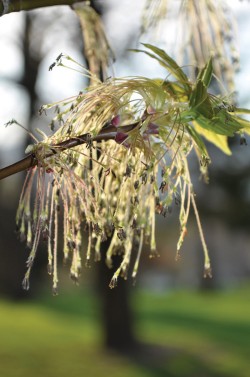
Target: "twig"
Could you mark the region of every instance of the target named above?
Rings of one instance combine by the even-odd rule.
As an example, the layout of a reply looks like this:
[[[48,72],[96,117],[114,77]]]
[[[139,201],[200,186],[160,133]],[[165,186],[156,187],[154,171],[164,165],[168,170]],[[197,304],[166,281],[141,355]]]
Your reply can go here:
[[[48,158],[52,156],[56,153],[60,153],[65,150],[87,143],[90,141],[94,141],[98,142],[108,140],[114,140],[116,137],[118,129],[113,125],[109,125],[101,130],[99,134],[93,137],[88,133],[81,135],[77,137],[71,138],[57,144],[51,144],[51,152],[49,152],[45,155],[44,159]],[[15,163],[4,168],[0,169],[0,180],[12,175],[30,168],[37,165],[38,161],[35,153],[30,153],[27,157]],[[128,132],[135,128],[139,122],[121,127],[121,131]]]
[[[14,12],[23,11],[27,11],[43,7],[62,5],[68,5],[70,6],[80,1],[78,0],[21,0],[0,0],[0,16]],[[87,0],[83,0],[81,1],[85,1]]]

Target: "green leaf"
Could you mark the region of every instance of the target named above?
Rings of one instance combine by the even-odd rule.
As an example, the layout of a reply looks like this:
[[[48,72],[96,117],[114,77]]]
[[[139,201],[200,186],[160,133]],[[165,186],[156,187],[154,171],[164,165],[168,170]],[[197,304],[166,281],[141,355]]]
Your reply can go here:
[[[247,120],[239,117],[238,116],[234,116],[234,117],[241,126],[242,127],[242,131],[248,133],[246,134],[250,134],[250,121]]]
[[[191,86],[190,86],[188,78],[184,72],[178,64],[163,50],[150,44],[143,44],[143,46],[144,46],[153,52],[154,54],[144,50],[136,49],[131,50],[129,51],[138,52],[142,52],[146,54],[152,58],[155,59],[174,76],[177,80],[181,82],[188,92],[190,90]]]
[[[235,107],[233,112],[237,114],[250,114],[250,109],[240,108]]]
[[[204,155],[208,156],[208,153],[205,145],[202,139],[196,130],[192,126],[187,124],[186,127],[187,130],[190,135],[195,143],[197,147],[197,151],[198,151],[200,155]]]
[[[198,75],[197,80],[198,82],[198,80],[202,81],[207,89],[210,84],[213,72],[212,58],[211,57],[203,69],[201,69]]]
[[[200,105],[203,101],[205,101],[208,95],[207,96],[207,91],[205,86],[204,85],[201,80],[199,80],[194,88],[190,97],[189,106],[190,104],[191,109],[193,109]]]
[[[221,111],[221,112],[211,119],[207,119],[207,118],[201,115],[194,119],[198,124],[201,127],[211,132],[221,135],[229,136],[233,136],[236,132],[243,128],[239,122],[227,113]]]
[[[211,119],[214,114],[211,101],[207,91],[209,85],[212,77],[213,72],[212,59],[210,58],[208,62],[203,69],[201,69],[198,75],[195,86],[190,96],[189,104],[191,109],[207,118]]]
[[[227,136],[223,135],[216,134],[201,127],[199,125],[195,120],[193,123],[196,131],[201,135],[205,137],[206,139],[224,152],[225,154],[230,155],[232,154],[230,149],[229,148],[228,144],[228,140]]]
[[[211,102],[208,95],[206,86],[204,84],[201,80],[198,80],[195,87],[192,92],[189,103],[191,109],[205,117],[210,119],[212,118],[214,114]]]
[[[182,86],[176,82],[172,82],[165,80],[162,83],[162,88],[173,98],[179,99],[177,100],[181,102],[186,102],[188,101],[188,97],[186,92]]]

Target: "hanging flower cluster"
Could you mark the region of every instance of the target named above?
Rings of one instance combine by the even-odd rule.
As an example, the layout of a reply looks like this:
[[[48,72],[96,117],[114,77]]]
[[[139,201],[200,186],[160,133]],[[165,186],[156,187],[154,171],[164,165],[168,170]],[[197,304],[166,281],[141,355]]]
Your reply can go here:
[[[188,155],[194,148],[199,160],[202,173],[206,176],[206,168],[210,160],[200,134],[203,134],[228,153],[227,138],[244,127],[248,127],[248,122],[241,119],[236,114],[244,111],[230,106],[225,100],[210,95],[207,90],[212,74],[212,64],[211,60],[200,72],[195,83],[191,83],[180,67],[163,51],[151,45],[145,45],[145,52],[162,64],[173,77],[173,81],[147,79],[146,77],[110,78],[103,83],[96,80],[96,84],[74,97],[56,104],[43,106],[41,112],[56,106],[57,114],[51,123],[51,128],[57,130],[50,136],[44,135],[44,140],[28,147],[27,152],[31,154],[34,162],[28,172],[21,195],[17,216],[17,223],[21,238],[26,240],[31,250],[27,263],[27,270],[23,283],[25,289],[29,289],[29,277],[40,239],[45,240],[48,244],[48,271],[53,277],[53,292],[57,294],[58,284],[58,240],[62,233],[64,260],[71,260],[70,275],[77,283],[80,273],[83,259],[87,265],[93,260],[100,260],[100,244],[109,237],[110,243],[106,256],[107,267],[112,267],[112,256],[118,253],[122,255],[121,266],[116,270],[110,283],[111,288],[115,287],[119,276],[126,279],[132,253],[136,253],[132,276],[136,277],[140,258],[144,242],[149,242],[152,256],[156,255],[155,224],[155,214],[168,215],[174,202],[179,205],[180,234],[177,246],[178,255],[187,230],[187,222],[191,206],[193,207],[197,222],[205,256],[204,265],[204,276],[211,276],[210,262],[195,202],[195,196],[189,170]],[[87,250],[82,250],[82,230],[87,231],[88,238]],[[70,57],[60,56],[55,63],[62,66],[64,59],[72,61]],[[32,207],[31,192],[34,185],[36,186],[35,202]],[[63,233],[61,230],[63,220]]]
[[[237,26],[231,10],[223,0],[182,0],[178,2],[171,0],[147,0],[144,10],[142,20],[142,33],[148,32],[152,35],[152,29],[156,30],[160,28],[161,38],[163,35],[166,41],[168,37],[164,31],[159,25],[171,17],[175,20],[176,28],[176,39],[174,55],[180,64],[188,64],[191,77],[194,78],[197,70],[204,66],[211,55],[214,59],[214,73],[223,85],[232,93],[235,89],[234,80],[235,74],[239,69],[239,53],[237,45]],[[225,89],[219,88],[219,93]]]

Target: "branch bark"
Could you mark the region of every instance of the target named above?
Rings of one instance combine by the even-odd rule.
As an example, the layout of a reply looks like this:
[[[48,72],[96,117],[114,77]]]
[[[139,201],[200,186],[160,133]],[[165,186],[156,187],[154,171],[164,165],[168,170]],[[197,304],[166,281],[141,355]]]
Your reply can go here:
[[[77,137],[71,138],[57,144],[50,144],[51,152],[44,156],[44,159],[48,158],[52,156],[56,153],[60,153],[67,149],[73,148],[80,145],[95,141],[97,142],[111,140],[115,140],[119,131],[114,125],[110,125],[103,128],[98,135],[92,137],[88,134],[84,134]],[[4,168],[0,169],[0,180],[12,175],[30,168],[37,165],[38,161],[35,153],[32,153],[23,159],[15,163]],[[124,126],[120,129],[126,133],[132,130],[138,126],[139,122],[137,122],[132,124]]]
[[[35,166],[38,164],[38,161],[35,154],[31,153],[25,158],[15,163],[4,168],[0,169],[0,180],[1,180],[9,176],[25,170]],[[65,150],[87,143],[87,133],[76,138],[72,138],[60,143],[55,145],[51,145],[51,149],[53,152],[48,153],[44,158],[44,159],[48,158],[52,156],[56,153],[60,153]],[[114,139],[115,137],[115,133],[106,133],[102,135],[100,134],[96,137],[91,140],[96,141]]]
[[[33,10],[38,8],[52,6],[63,5],[67,5],[71,6],[72,5],[80,2],[79,0],[0,0],[0,16],[14,12],[25,11]],[[87,1],[88,0],[82,0],[81,2]]]

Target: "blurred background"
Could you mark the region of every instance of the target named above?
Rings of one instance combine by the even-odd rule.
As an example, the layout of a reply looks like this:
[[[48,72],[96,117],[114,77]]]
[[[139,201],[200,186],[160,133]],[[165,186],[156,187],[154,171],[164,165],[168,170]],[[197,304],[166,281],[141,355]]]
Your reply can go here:
[[[128,376],[249,377],[250,329],[250,231],[250,145],[241,145],[238,138],[229,141],[233,156],[227,156],[208,144],[211,159],[209,186],[200,180],[199,167],[195,156],[191,156],[193,177],[199,211],[211,256],[214,279],[203,280],[203,255],[195,220],[190,218],[187,237],[182,248],[180,261],[175,262],[176,244],[179,229],[177,209],[167,218],[158,218],[157,235],[159,258],[149,259],[146,247],[140,266],[140,272],[135,286],[129,281],[121,281],[115,290],[108,289],[110,273],[102,262],[83,270],[80,286],[76,286],[70,281],[67,268],[61,267],[59,296],[51,297],[51,283],[46,270],[47,256],[42,244],[32,273],[30,292],[23,291],[21,285],[25,270],[28,251],[15,235],[15,214],[25,174],[21,173],[0,182],[0,370],[3,377],[42,376],[104,376],[112,374],[119,377]],[[13,163],[24,156],[24,150],[30,141],[28,133],[14,126],[5,128],[4,124],[14,118],[36,135],[36,127],[48,131],[49,118],[37,116],[40,106],[78,93],[87,84],[81,75],[59,67],[50,72],[48,68],[60,53],[66,53],[85,65],[80,25],[74,12],[66,5],[6,15],[0,19],[0,168]],[[165,72],[154,62],[142,55],[128,52],[128,48],[138,47],[140,41],[157,43],[158,36],[167,52],[171,53],[174,37],[170,29],[160,28],[160,35],[140,35],[140,19],[145,1],[109,0],[91,3],[103,18],[109,40],[116,57],[114,68],[115,76],[141,75],[164,78]],[[241,68],[235,79],[239,107],[250,107],[249,87],[250,83],[249,65],[250,4],[246,1],[228,1],[238,24],[237,44],[240,52]]]

